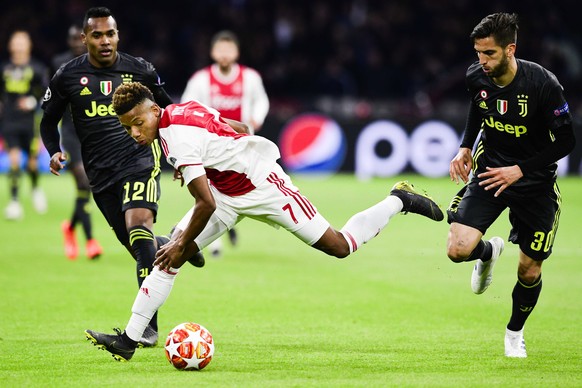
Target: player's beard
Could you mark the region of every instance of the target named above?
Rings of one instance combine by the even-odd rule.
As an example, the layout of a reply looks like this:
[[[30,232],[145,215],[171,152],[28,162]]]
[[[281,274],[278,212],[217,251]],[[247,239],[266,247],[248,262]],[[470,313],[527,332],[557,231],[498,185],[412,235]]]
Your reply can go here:
[[[504,53],[502,57],[502,58],[497,66],[487,73],[486,73],[488,77],[495,79],[500,77],[507,73],[509,66],[509,59]]]

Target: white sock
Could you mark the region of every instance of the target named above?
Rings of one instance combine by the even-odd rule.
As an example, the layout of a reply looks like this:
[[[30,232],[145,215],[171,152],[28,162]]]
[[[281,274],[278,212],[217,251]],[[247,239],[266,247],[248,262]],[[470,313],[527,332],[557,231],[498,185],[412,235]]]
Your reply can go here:
[[[390,218],[402,211],[403,205],[402,201],[398,197],[392,196],[388,196],[384,200],[373,206],[363,211],[358,213],[351,217],[340,231],[346,239],[350,248],[350,253],[354,252],[363,244],[367,242],[374,237],[387,225]]]
[[[128,337],[137,342],[142,338],[144,332],[152,317],[165,301],[169,295],[174,283],[175,278],[178,273],[179,269],[170,268],[168,271],[161,271],[158,267],[154,267],[150,275],[146,277],[137,295],[132,308],[132,315],[125,330]]]

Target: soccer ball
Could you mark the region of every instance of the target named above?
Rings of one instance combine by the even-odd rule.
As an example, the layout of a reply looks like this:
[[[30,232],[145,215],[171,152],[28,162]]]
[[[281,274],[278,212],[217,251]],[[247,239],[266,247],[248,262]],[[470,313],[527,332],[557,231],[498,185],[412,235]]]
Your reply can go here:
[[[170,363],[176,368],[180,370],[200,370],[207,366],[211,361],[214,351],[214,344],[213,337],[207,329],[196,323],[189,322],[183,323],[175,327],[169,334],[165,343],[165,354]]]

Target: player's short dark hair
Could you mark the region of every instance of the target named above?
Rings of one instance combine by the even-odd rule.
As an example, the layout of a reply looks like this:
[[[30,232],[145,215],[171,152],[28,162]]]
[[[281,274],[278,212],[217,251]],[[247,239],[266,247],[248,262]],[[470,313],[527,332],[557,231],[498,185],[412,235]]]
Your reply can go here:
[[[149,88],[138,82],[133,82],[129,83],[125,83],[118,86],[114,92],[112,101],[114,109],[117,115],[122,115],[128,112],[141,103],[148,99],[152,101],[155,101],[152,93]]]
[[[83,24],[83,31],[87,31],[86,30],[88,26],[88,20],[92,18],[101,18],[112,17],[115,19],[111,11],[106,7],[93,7],[89,9],[88,9],[86,13],[85,14]]]
[[[470,35],[471,40],[474,42],[475,39],[481,39],[492,36],[497,44],[502,47],[505,47],[510,44],[517,42],[518,20],[518,15],[514,13],[495,13],[489,15],[482,19],[480,23],[474,28]]]
[[[211,47],[213,47],[217,42],[221,41],[225,41],[234,43],[238,48],[239,46],[239,41],[237,36],[231,31],[227,30],[223,30],[218,32],[211,38]]]

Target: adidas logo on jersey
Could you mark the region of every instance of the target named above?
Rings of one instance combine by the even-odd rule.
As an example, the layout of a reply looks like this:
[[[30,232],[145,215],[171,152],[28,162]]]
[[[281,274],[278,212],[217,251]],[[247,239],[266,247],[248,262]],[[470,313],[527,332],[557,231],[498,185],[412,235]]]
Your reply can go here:
[[[485,101],[481,101],[479,104],[479,107],[483,109],[488,109],[487,104],[486,105]]]
[[[86,87],[85,87],[81,90],[80,95],[82,96],[86,95],[90,95],[93,93]]]

